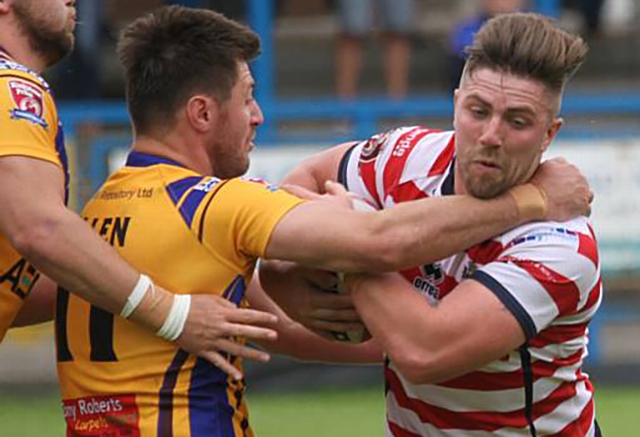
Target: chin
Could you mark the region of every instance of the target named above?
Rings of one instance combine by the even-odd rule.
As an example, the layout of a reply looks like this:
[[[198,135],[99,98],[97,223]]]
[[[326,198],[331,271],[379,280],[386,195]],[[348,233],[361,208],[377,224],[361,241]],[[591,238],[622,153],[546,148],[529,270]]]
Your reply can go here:
[[[505,192],[507,188],[504,183],[502,183],[495,181],[489,181],[480,179],[478,180],[472,180],[465,184],[468,193],[477,198],[484,199],[490,199],[495,197]]]

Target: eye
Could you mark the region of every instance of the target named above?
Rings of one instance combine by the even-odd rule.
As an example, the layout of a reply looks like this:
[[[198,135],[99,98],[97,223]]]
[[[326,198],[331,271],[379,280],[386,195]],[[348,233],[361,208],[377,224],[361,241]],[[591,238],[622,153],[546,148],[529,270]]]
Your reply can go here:
[[[254,102],[255,98],[253,92],[249,91],[245,96],[245,103],[248,105],[252,104]]]
[[[479,119],[484,117],[487,116],[488,112],[484,107],[478,106],[473,106],[469,107],[469,110],[474,117]]]
[[[511,119],[510,118],[510,123],[513,127],[517,129],[521,129],[526,128],[530,124],[528,119],[521,117],[515,117]]]

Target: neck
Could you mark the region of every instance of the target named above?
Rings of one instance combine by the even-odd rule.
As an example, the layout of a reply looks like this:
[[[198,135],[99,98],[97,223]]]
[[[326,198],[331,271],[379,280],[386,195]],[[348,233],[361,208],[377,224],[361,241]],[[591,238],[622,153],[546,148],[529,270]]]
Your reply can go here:
[[[137,152],[149,154],[168,158],[200,174],[209,176],[213,175],[213,167],[209,157],[203,147],[196,147],[197,142],[193,141],[183,140],[177,133],[173,132],[162,137],[155,137],[148,135],[142,135],[136,136],[132,149]]]
[[[46,67],[44,60],[31,48],[28,38],[9,23],[4,22],[0,22],[0,28],[5,27],[0,35],[0,49],[10,56],[15,61],[29,68],[37,73],[41,73]]]

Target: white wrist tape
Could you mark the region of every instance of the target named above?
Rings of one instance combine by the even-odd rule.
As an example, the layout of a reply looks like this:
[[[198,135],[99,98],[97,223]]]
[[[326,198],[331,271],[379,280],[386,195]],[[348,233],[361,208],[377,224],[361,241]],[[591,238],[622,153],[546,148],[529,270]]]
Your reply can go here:
[[[151,289],[153,294],[155,294],[155,288],[153,283],[150,278],[146,275],[141,274],[138,281],[133,290],[127,299],[124,306],[121,311],[120,316],[126,319],[132,314],[139,305],[143,299],[149,289]]]
[[[189,313],[191,301],[191,295],[175,295],[171,309],[163,325],[157,333],[157,335],[169,341],[175,341],[182,333]]]

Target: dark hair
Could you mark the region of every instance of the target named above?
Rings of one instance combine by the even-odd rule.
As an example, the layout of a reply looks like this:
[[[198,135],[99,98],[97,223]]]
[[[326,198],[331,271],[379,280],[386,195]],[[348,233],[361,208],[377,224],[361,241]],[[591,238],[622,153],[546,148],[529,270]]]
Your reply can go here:
[[[154,126],[173,123],[176,110],[197,92],[214,96],[220,103],[227,100],[238,78],[237,61],[251,61],[260,53],[260,38],[249,28],[214,11],[176,6],[168,6],[136,19],[122,31],[118,45],[118,53],[125,72],[127,100],[132,122],[137,132],[144,132]]]
[[[553,20],[534,13],[514,13],[498,15],[486,22],[475,36],[473,44],[466,49],[468,56],[465,68],[465,74],[471,74],[480,67],[506,72],[514,75],[538,80],[555,92],[562,92],[565,84],[581,65],[588,50],[586,43],[578,36],[569,33],[559,28]]]

